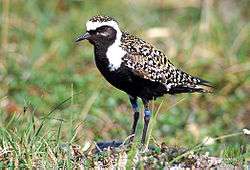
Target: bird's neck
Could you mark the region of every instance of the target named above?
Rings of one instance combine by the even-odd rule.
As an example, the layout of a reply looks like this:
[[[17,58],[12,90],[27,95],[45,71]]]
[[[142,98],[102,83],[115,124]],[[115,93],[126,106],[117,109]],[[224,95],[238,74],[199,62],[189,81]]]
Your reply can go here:
[[[103,59],[107,58],[106,54],[109,48],[109,47],[113,45],[115,41],[115,39],[110,41],[101,40],[101,39],[92,43],[94,45],[95,59],[96,60],[105,60]]]
[[[104,67],[110,69],[110,71],[113,71],[117,69],[121,66],[122,61],[122,57],[127,53],[121,48],[120,43],[121,45],[121,34],[118,34],[116,38],[110,46],[109,43],[100,45],[95,45],[95,59],[97,67],[100,69],[99,67]]]
[[[96,45],[94,46],[95,60],[96,64],[98,68],[102,66],[104,67],[108,67],[109,63],[108,59],[106,55],[108,48],[108,46],[100,46]]]

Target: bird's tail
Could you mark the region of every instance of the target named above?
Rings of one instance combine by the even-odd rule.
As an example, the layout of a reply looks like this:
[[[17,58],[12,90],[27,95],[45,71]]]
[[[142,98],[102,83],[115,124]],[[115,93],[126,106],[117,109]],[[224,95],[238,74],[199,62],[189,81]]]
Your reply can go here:
[[[174,79],[174,80],[178,80],[178,81],[177,85],[176,85],[167,92],[171,94],[182,93],[190,93],[194,92],[207,93],[212,93],[214,88],[214,87],[209,81],[202,79],[198,77],[195,77],[181,70],[177,69],[176,72]]]
[[[214,89],[214,88],[213,84],[212,86],[210,82],[196,77],[195,79],[199,80],[198,81],[198,82],[194,87],[195,91],[198,92],[208,93],[212,93]]]
[[[192,77],[193,81],[194,82],[190,84],[190,83],[185,84],[177,86],[176,86],[169,91],[167,92],[171,94],[182,93],[190,93],[194,92],[205,93],[212,93],[214,88],[211,84],[211,83],[205,80],[201,79],[197,77]]]

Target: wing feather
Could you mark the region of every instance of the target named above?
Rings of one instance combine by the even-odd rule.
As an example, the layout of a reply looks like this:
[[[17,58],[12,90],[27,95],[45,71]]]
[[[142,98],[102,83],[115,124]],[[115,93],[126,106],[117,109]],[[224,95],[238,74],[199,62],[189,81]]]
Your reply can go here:
[[[164,54],[164,53],[156,49],[148,43],[134,36],[127,33],[123,33],[121,47],[128,53],[122,58],[126,66],[131,69],[134,74],[138,76],[149,80],[155,82],[159,82],[165,85],[167,91],[174,87],[194,89],[199,87],[198,85],[203,81],[196,77],[194,77],[181,70],[176,68]]]

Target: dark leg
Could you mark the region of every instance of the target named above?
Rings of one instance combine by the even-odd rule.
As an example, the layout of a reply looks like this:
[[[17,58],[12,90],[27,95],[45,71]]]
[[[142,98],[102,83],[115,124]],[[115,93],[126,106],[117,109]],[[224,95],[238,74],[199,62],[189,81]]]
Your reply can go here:
[[[137,97],[131,97],[130,95],[129,99],[130,97],[130,101],[134,112],[133,123],[131,133],[131,135],[134,135],[136,130],[137,123],[139,118],[139,113],[137,101]],[[134,137],[131,137],[131,139],[132,141]]]
[[[145,145],[145,141],[147,132],[148,126],[150,119],[151,115],[151,111],[149,109],[149,102],[147,100],[143,100],[144,108],[144,125],[142,137],[141,141],[143,145],[144,143]]]

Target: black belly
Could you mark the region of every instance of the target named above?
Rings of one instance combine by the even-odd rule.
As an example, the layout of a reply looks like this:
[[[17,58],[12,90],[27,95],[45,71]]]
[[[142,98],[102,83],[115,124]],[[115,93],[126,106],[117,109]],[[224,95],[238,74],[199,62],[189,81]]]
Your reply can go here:
[[[117,88],[125,92],[130,95],[135,97],[139,97],[143,99],[151,100],[164,95],[166,93],[166,89],[164,85],[160,83],[151,81],[146,79],[144,79],[138,76],[131,71],[131,69],[123,65],[119,68],[113,71],[109,71],[111,70],[106,66],[107,67],[103,66],[106,64],[102,63],[96,63],[99,70],[108,82]]]

